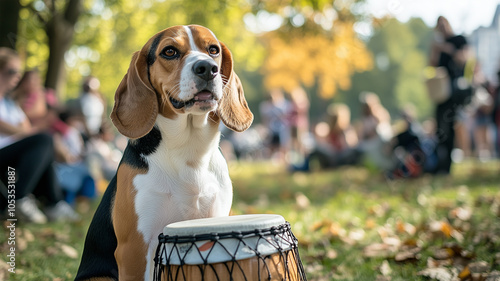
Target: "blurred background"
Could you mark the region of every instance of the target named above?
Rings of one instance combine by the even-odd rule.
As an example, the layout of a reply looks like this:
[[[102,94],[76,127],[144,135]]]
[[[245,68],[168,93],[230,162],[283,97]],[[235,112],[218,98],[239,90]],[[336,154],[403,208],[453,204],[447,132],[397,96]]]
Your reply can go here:
[[[435,116],[435,106],[427,94],[424,71],[429,62],[430,49],[434,39],[437,19],[440,15],[447,17],[455,33],[465,35],[482,74],[491,87],[492,96],[498,81],[497,77],[500,61],[499,1],[485,0],[476,3],[471,0],[434,2],[430,1],[419,2],[400,0],[368,1],[363,0],[309,1],[149,1],[134,2],[115,0],[52,0],[6,0],[1,3],[0,45],[17,49],[26,70],[35,68],[40,71],[45,88],[54,90],[58,99],[64,102],[80,97],[82,82],[91,75],[100,81],[100,90],[108,113],[113,103],[114,91],[126,72],[131,54],[140,48],[153,34],[171,25],[198,24],[209,27],[233,52],[236,70],[242,81],[247,99],[256,117],[255,125],[269,122],[261,111],[261,103],[270,97],[271,91],[278,90],[294,103],[307,103],[307,118],[299,142],[307,146],[309,134],[328,134],[325,130],[316,132],[316,125],[326,120],[331,103],[342,103],[349,107],[351,120],[360,119],[363,105],[360,95],[365,92],[376,93],[381,104],[394,119],[410,104],[415,119],[422,122]],[[465,144],[460,144],[465,156],[474,155],[474,112],[470,112],[469,121],[464,122],[467,133]],[[496,154],[494,144],[498,142],[493,124],[489,121],[488,126],[488,157]]]
[[[311,121],[318,121],[330,102],[346,102],[355,117],[359,111],[358,94],[362,91],[372,91],[379,95],[381,101],[392,115],[406,103],[414,104],[421,119],[432,114],[431,105],[422,82],[422,72],[427,63],[434,28],[438,15],[446,16],[457,34],[464,34],[470,40],[488,78],[495,84],[499,58],[498,43],[499,34],[497,6],[500,2],[495,0],[471,1],[430,1],[419,2],[403,0],[366,1],[349,0],[321,1],[143,1],[98,0],[82,1],[6,0],[1,3],[0,46],[15,48],[21,55],[26,69],[37,68],[41,71],[46,87],[53,88],[62,100],[78,97],[83,77],[92,75],[100,79],[102,93],[111,107],[116,88],[127,69],[132,53],[140,48],[154,34],[171,25],[200,24],[208,27],[231,49],[236,60],[236,71],[242,79],[249,104],[255,109],[271,89],[280,87],[289,92],[299,86],[304,88],[311,101]],[[261,120],[257,114],[257,123]]]
[[[58,174],[54,186],[70,208],[58,210],[45,227],[47,219],[38,208],[43,205],[43,196],[28,200],[36,213],[27,214],[22,229],[18,229],[19,253],[29,253],[19,267],[24,275],[7,275],[14,280],[64,280],[73,278],[77,269],[87,228],[100,196],[113,176],[127,142],[113,127],[108,117],[114,102],[114,92],[127,71],[133,53],[141,48],[157,32],[174,25],[197,24],[208,27],[233,52],[235,71],[242,81],[246,98],[256,119],[250,129],[242,133],[234,133],[222,126],[221,149],[228,162],[234,185],[233,214],[262,213],[279,213],[289,220],[299,239],[309,280],[428,280],[415,275],[436,276],[432,268],[445,266],[447,270],[464,273],[462,280],[473,280],[465,265],[486,259],[491,272],[500,272],[500,224],[499,163],[500,149],[500,0],[421,0],[201,0],[0,0],[0,46],[16,50],[21,65],[20,69],[6,69],[5,76],[22,80],[18,86],[0,93],[13,100],[26,114],[36,132],[48,131],[54,138],[55,158],[47,163]],[[467,98],[451,104],[443,111],[444,100],[435,101],[429,81],[440,76],[432,57],[436,47],[447,49],[443,40],[454,37],[462,41],[453,50],[465,50],[467,54],[461,69],[467,85],[461,88]],[[439,16],[445,16],[451,31],[446,38],[438,25]],[[439,251],[451,253],[446,259],[453,265],[436,262]],[[0,280],[9,273],[0,259]],[[0,249],[7,247],[6,236],[1,235]],[[25,84],[34,71],[34,82]],[[0,159],[0,164],[10,163],[12,159]],[[454,260],[468,261],[458,267]],[[0,177],[0,190],[7,181]]]

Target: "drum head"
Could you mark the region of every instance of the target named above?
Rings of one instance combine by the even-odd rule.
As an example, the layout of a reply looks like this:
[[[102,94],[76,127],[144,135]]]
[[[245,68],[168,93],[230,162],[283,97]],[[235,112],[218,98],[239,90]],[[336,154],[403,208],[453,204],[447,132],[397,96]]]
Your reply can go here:
[[[260,255],[271,255],[280,251],[292,249],[295,245],[295,241],[290,231],[289,225],[281,215],[260,214],[258,215],[245,215],[211,218],[191,220],[169,224],[164,229],[164,239],[166,258],[164,256],[162,263],[175,264],[195,264],[214,263],[251,258]]]
[[[183,221],[167,225],[164,229],[164,235],[174,236],[203,234],[210,233],[218,233],[236,231],[249,231],[257,229],[264,229],[278,226],[284,224],[285,220],[282,216],[273,214],[256,214],[254,215],[242,215],[222,217],[208,218]]]

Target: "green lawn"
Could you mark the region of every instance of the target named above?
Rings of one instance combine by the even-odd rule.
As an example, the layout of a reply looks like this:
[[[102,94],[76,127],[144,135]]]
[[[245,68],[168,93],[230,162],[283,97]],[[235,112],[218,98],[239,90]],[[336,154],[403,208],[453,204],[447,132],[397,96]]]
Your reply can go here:
[[[464,281],[480,260],[488,266],[483,271],[484,280],[488,274],[500,269],[500,162],[478,163],[469,162],[454,166],[453,176],[444,177],[427,176],[414,180],[388,181],[378,173],[362,168],[349,167],[307,174],[303,173],[291,174],[269,163],[234,163],[229,165],[234,188],[233,214],[260,213],[274,213],[282,215],[292,226],[292,230],[299,240],[300,253],[309,280],[428,280],[423,277],[417,276],[417,272],[428,270],[432,276],[433,267],[441,267],[449,272],[456,272]],[[5,272],[6,265],[0,262],[0,281],[3,273],[10,280],[69,280],[73,278],[77,270],[85,236],[95,205],[85,214],[83,223],[73,224],[53,223],[41,226],[23,224],[17,227],[16,275]],[[1,260],[5,260],[9,247],[6,242],[8,228],[3,228],[0,243]]]

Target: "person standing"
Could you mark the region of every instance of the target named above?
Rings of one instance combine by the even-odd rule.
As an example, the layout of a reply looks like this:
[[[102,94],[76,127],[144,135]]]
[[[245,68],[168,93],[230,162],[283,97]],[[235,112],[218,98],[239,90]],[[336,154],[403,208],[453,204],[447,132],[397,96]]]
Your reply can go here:
[[[436,106],[437,137],[438,141],[437,147],[438,163],[435,173],[442,174],[450,174],[452,160],[451,154],[454,147],[455,131],[455,122],[459,108],[464,102],[464,96],[460,93],[459,78],[463,77],[466,63],[468,59],[468,43],[464,36],[460,35],[455,35],[446,17],[440,16],[437,21],[434,41],[431,46],[430,65],[436,67],[443,67],[446,69],[450,83],[450,97],[445,101]]]

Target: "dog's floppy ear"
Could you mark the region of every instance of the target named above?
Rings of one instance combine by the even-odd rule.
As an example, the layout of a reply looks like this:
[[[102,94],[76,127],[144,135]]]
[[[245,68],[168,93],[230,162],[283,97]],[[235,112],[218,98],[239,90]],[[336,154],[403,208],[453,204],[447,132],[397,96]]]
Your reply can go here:
[[[247,129],[252,123],[253,119],[253,115],[249,108],[244,96],[244,92],[239,77],[233,72],[233,62],[231,53],[227,47],[221,42],[220,42],[222,49],[222,59],[221,72],[224,85],[223,92],[223,96],[219,105],[218,114],[224,124],[229,128],[237,132],[241,132]]]
[[[158,112],[158,103],[156,95],[154,91],[147,81],[147,58],[140,52],[134,52],[130,66],[127,73],[122,80],[115,94],[115,101],[111,116],[112,121],[120,133],[129,138],[136,139],[144,136],[153,128]]]

